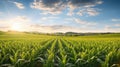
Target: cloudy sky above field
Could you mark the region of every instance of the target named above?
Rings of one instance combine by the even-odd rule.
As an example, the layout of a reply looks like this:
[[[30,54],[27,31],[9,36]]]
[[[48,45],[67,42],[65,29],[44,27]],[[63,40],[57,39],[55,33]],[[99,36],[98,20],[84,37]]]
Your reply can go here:
[[[66,32],[70,31],[75,32],[120,32],[120,14],[119,16],[120,8],[120,0],[0,0],[0,30],[5,31],[9,30],[24,31],[29,31],[48,32]]]

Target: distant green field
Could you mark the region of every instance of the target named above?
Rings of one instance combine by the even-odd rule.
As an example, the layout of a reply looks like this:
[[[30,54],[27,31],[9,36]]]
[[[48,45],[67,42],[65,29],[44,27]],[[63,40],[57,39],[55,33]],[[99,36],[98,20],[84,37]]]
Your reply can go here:
[[[4,33],[0,34],[0,67],[120,67],[120,34],[109,34],[101,35],[83,36],[55,36],[45,35],[31,34],[16,32],[6,32],[8,33]]]

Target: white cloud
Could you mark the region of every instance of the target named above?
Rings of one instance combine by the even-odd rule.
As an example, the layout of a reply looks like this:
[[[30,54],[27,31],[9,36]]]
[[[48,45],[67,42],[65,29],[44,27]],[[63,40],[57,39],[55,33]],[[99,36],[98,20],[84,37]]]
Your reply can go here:
[[[92,8],[86,8],[79,10],[76,14],[80,16],[82,16],[86,14],[87,15],[91,16],[95,16],[99,14],[98,9]]]
[[[76,9],[83,8],[88,8],[93,7],[99,4],[102,4],[102,1],[100,0],[84,0],[86,1],[82,0],[33,0],[35,1],[31,4],[31,8],[33,8],[41,10],[46,13],[44,13],[44,14],[48,13],[46,14],[53,14],[54,15],[62,13],[62,11],[64,11],[67,7],[69,11],[70,12],[66,15],[72,16],[74,13],[72,12]],[[96,16],[94,15],[98,14],[95,10],[93,11],[94,10],[90,11],[87,13],[93,16]]]
[[[93,8],[88,8],[87,10],[87,14],[91,16],[95,16],[99,14],[99,12]]]
[[[83,25],[92,26],[96,25],[98,24],[94,22],[90,22],[82,20],[78,18],[73,19],[75,20],[75,22]]]
[[[73,16],[74,14],[73,10],[71,10],[66,14],[69,16]]]
[[[78,28],[75,27],[63,25],[45,25],[30,23],[21,23],[20,26],[22,26],[21,30],[19,31],[34,31],[47,33],[62,32],[120,32],[120,28],[112,28],[111,26],[107,26],[103,29],[99,29],[95,28],[94,29],[90,29],[90,27],[88,26],[85,28],[80,28],[76,27]],[[0,20],[0,30],[1,30],[5,31],[10,30],[10,26],[11,26],[13,22],[10,22],[10,24],[8,19],[8,21],[4,21],[4,22]],[[80,24],[84,24],[87,22],[80,22]]]
[[[70,6],[70,4],[68,10],[69,10],[67,14],[68,16],[72,16],[76,13],[74,13],[75,8]]]
[[[81,9],[83,10],[79,10],[76,14],[80,16],[84,16],[83,15],[85,11],[85,9]]]
[[[103,31],[110,32],[120,32],[120,27],[117,27],[120,25],[117,24],[115,25],[105,25],[104,29],[103,30]]]
[[[53,15],[57,15],[63,13],[61,11],[57,11],[53,12],[55,11],[48,12],[50,11],[43,11],[39,14],[45,15],[52,14]]]
[[[24,9],[25,8],[23,4],[18,2],[12,2],[20,9]]]
[[[112,19],[112,21],[116,22],[120,22],[120,19]]]
[[[17,16],[17,17],[12,19],[11,22],[25,22],[23,23],[27,22],[30,22],[30,18],[29,20],[26,16]]]
[[[99,0],[97,3],[98,4],[102,4],[104,2]]]
[[[52,14],[52,15],[60,14],[62,10],[64,9],[64,6],[63,5],[61,7],[59,7],[60,6],[60,3],[57,3],[57,0],[55,1],[55,3],[52,3],[52,2],[50,4],[48,3],[50,6],[48,6],[45,4],[40,0],[37,2],[35,1],[31,4],[31,8],[39,9],[39,10],[43,10],[43,14]],[[54,7],[52,7],[53,5]],[[51,4],[51,5],[50,4]]]
[[[77,23],[81,24],[81,26],[84,25],[82,26],[86,25],[87,26],[83,28],[81,27],[74,27],[67,25],[69,26],[63,25],[44,25],[37,23],[39,24],[36,24],[32,23],[34,24],[30,23],[33,22],[28,18],[25,16],[17,16],[17,17],[1,20],[0,21],[0,30],[4,30],[5,31],[10,30],[11,25],[15,23],[21,24],[19,25],[22,27],[20,31],[35,31],[49,33],[53,32],[51,33],[56,32],[70,32],[68,31],[77,32],[120,32],[120,24],[115,24],[112,26],[106,25],[104,29],[99,29],[95,26],[93,26],[97,24],[94,22],[90,22],[79,19],[78,18],[74,19],[76,22]],[[73,21],[72,19],[68,18],[65,20],[72,21]],[[47,17],[51,19],[52,18],[56,18],[57,20],[57,17],[53,17],[55,16],[51,17]],[[94,29],[92,28],[93,29],[90,28],[91,26],[95,28]]]
[[[21,28],[20,29],[19,31],[35,31],[48,33],[59,32],[66,32],[70,31],[75,32],[83,32],[87,30],[85,29],[83,29],[69,26],[63,25],[44,25],[37,23],[39,24],[31,23],[32,21],[28,18],[24,16],[18,16],[16,17],[2,20],[0,20],[0,30],[7,31],[7,30],[11,30],[11,26],[15,24],[19,24]],[[48,17],[51,18],[57,18],[55,17]]]
[[[55,16],[51,16],[49,17],[43,17],[39,20],[46,20],[44,21],[48,20],[50,20],[48,21],[58,19],[60,18]]]
[[[116,27],[120,27],[120,24],[115,24]]]

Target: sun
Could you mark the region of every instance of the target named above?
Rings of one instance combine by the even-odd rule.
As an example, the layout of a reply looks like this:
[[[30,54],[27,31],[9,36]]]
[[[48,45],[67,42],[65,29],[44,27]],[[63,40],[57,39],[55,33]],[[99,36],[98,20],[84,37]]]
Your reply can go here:
[[[21,27],[22,28],[20,24],[16,23],[11,25],[11,30],[17,31],[21,31]]]

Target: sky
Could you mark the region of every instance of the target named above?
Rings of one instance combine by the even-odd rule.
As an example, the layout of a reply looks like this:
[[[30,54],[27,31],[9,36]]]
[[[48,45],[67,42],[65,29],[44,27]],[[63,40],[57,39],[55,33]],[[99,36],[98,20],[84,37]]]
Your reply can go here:
[[[43,32],[48,33],[57,32],[120,32],[120,14],[119,16],[120,8],[120,0],[0,0],[0,30],[3,31],[13,30],[18,31],[24,31]]]

